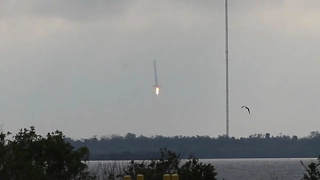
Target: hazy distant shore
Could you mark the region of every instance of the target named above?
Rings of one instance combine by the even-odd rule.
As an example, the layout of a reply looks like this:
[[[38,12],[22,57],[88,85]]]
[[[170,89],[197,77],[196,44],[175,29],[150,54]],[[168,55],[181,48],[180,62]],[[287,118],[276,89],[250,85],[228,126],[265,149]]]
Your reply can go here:
[[[181,154],[181,158],[187,158],[191,153],[201,159],[234,158],[312,158],[320,156],[320,133],[316,131],[317,132],[311,132],[309,136],[301,138],[294,136],[288,136],[284,135],[278,136],[273,136],[269,134],[259,134],[244,138],[229,138],[224,136],[220,136],[217,138],[213,138],[206,136],[202,136],[190,137],[182,136],[166,137],[162,136],[148,137],[142,136],[136,137],[136,135],[129,133],[125,136],[116,136],[108,138],[94,138],[79,140],[73,140],[69,138],[66,140],[76,147],[87,146],[90,151],[90,160],[130,160],[134,159],[145,160],[159,157],[159,148],[167,148]]]

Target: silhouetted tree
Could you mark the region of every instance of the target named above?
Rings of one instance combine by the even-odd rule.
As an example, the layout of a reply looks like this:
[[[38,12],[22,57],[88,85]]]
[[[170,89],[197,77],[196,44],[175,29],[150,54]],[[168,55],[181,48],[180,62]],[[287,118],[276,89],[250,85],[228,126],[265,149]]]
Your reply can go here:
[[[318,162],[316,163],[313,162],[311,163],[306,167],[303,163],[304,162],[300,161],[301,163],[304,167],[307,172],[308,173],[304,173],[303,176],[302,180],[320,180],[320,173],[318,167],[320,164],[320,160],[318,157]]]
[[[179,179],[188,180],[216,180],[217,174],[213,165],[209,164],[200,163],[198,159],[191,155],[188,159],[186,163],[182,164],[181,162],[180,155],[165,148],[160,150],[160,158],[153,159],[149,162],[144,161],[139,163],[132,161],[126,169],[126,174],[131,175],[134,180],[137,174],[143,174],[145,177],[145,179],[162,180],[164,174],[173,174],[178,173],[181,178]]]
[[[84,147],[75,150],[71,144],[65,141],[65,136],[59,131],[48,133],[46,138],[36,134],[34,126],[29,129],[22,129],[15,135],[14,135],[12,140],[7,138],[10,133],[5,134],[1,133],[0,136],[0,175],[1,179],[42,179],[46,180],[57,179],[94,179],[89,174],[87,170],[87,166],[84,162],[88,160],[89,154],[88,148]]]

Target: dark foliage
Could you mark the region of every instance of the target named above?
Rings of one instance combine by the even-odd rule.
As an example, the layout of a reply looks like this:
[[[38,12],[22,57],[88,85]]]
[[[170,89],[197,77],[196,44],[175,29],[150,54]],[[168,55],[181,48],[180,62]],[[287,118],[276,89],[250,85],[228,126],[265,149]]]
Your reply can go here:
[[[0,133],[0,178],[9,180],[14,179],[41,179],[45,180],[62,179],[79,179],[83,180],[88,179],[94,179],[89,174],[87,170],[87,165],[81,161],[88,161],[89,150],[85,146],[75,150],[71,144],[65,141],[65,136],[59,131],[48,133],[46,137],[42,137],[36,134],[34,126],[29,129],[22,129],[15,135],[14,135],[12,140],[6,137],[11,133],[4,134]]]
[[[198,159],[191,155],[185,163],[181,162],[180,156],[181,155],[166,149],[160,149],[161,156],[157,159],[154,159],[148,162],[144,161],[140,162],[136,162],[132,161],[131,162],[126,169],[126,174],[131,175],[132,179],[135,180],[136,174],[143,174],[146,180],[162,180],[164,174],[179,174],[180,179],[187,180],[216,180],[217,174],[213,165],[200,163]]]
[[[217,173],[216,173],[213,165],[211,164],[205,164],[201,162],[199,164],[199,159],[195,158],[192,154],[188,159],[186,163],[178,170],[178,174],[180,174],[180,178],[184,180],[196,180],[194,179],[201,180],[215,180],[217,175]]]
[[[310,163],[307,167],[302,163],[304,162],[300,161],[301,163],[305,168],[307,172],[308,173],[304,173],[302,180],[320,180],[320,173],[318,167],[320,164],[320,158],[319,156],[318,161],[319,162],[315,163],[314,162]]]

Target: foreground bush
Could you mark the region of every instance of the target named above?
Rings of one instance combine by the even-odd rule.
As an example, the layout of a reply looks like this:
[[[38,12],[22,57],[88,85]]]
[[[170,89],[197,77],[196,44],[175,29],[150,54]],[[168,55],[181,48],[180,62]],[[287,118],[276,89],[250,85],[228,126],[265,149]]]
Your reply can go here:
[[[41,179],[45,180],[58,179],[80,179],[78,180],[94,179],[87,171],[87,166],[84,162],[88,161],[89,152],[88,148],[82,147],[76,150],[69,143],[65,142],[65,136],[59,131],[48,133],[46,138],[36,134],[34,126],[29,129],[22,129],[12,138],[7,137],[12,133],[0,133],[0,175],[1,179],[11,180],[12,179]]]
[[[308,173],[304,173],[303,176],[302,180],[320,180],[320,172],[318,168],[318,167],[320,164],[320,156],[317,160],[319,161],[316,163],[313,162],[311,163],[307,166],[304,165],[302,161],[300,161],[301,163],[304,167],[307,172]]]
[[[201,163],[198,159],[191,155],[187,160],[181,160],[180,156],[181,155],[166,149],[160,149],[160,156],[159,158],[146,161],[130,161],[129,163],[125,163],[118,161],[111,162],[107,163],[98,163],[96,167],[93,170],[94,174],[96,174],[97,180],[119,180],[123,179],[124,175],[130,175],[132,178],[132,180],[136,180],[136,174],[143,174],[146,180],[162,180],[164,174],[179,174],[181,180],[216,180],[217,174],[213,165]]]
[[[198,159],[191,155],[187,160],[180,160],[180,154],[176,154],[176,153],[166,149],[160,149],[160,158],[147,161],[138,162],[132,161],[130,163],[123,167],[123,170],[120,170],[121,174],[115,174],[115,171],[109,172],[104,171],[105,176],[110,180],[113,179],[120,179],[125,175],[129,175],[135,180],[137,174],[143,174],[146,180],[162,180],[164,174],[173,174],[178,173],[181,179],[186,180],[216,180],[217,174],[213,165],[209,164],[200,163]]]

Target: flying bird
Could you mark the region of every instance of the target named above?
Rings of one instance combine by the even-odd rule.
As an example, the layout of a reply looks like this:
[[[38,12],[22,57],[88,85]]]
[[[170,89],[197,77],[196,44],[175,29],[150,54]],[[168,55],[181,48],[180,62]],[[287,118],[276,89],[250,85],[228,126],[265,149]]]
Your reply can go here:
[[[249,114],[250,114],[250,110],[247,106],[243,106],[240,108],[246,108],[247,109]]]

